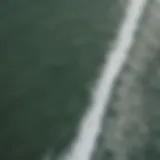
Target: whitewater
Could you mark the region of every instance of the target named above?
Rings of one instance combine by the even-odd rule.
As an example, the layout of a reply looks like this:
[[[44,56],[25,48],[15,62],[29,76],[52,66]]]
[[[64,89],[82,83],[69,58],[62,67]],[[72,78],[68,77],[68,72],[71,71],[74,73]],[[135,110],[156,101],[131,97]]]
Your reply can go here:
[[[110,57],[106,56],[106,61],[101,69],[99,78],[96,82],[95,86],[92,89],[91,103],[85,115],[84,116],[80,125],[78,134],[76,138],[73,142],[69,151],[63,159],[68,160],[90,160],[95,147],[97,138],[101,132],[103,117],[104,119],[104,113],[106,113],[108,103],[111,96],[111,92],[115,83],[115,81],[123,67],[124,64],[129,54],[129,51],[134,41],[135,34],[139,24],[139,20],[143,12],[147,0],[129,0],[128,6],[126,10],[126,13],[122,22],[116,38],[114,44],[109,52],[109,56]]]

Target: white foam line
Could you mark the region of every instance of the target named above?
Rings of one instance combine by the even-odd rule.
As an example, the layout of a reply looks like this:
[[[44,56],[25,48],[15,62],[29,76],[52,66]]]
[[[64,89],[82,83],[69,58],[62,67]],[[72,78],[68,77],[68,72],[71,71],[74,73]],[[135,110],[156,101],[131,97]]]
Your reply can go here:
[[[128,7],[126,11],[126,15],[123,21],[119,31],[118,34],[115,44],[110,52],[110,56],[106,58],[106,62],[103,67],[101,71],[100,77],[97,82],[92,94],[91,105],[89,109],[83,119],[79,129],[79,133],[77,137],[73,143],[72,144],[70,154],[69,152],[65,158],[65,159],[70,160],[90,160],[92,155],[97,138],[101,130],[102,122],[102,120],[104,116],[104,112],[106,111],[106,107],[109,101],[111,95],[111,91],[113,87],[115,81],[118,75],[121,70],[129,52],[129,50],[133,42],[134,38],[135,32],[138,26],[138,21],[142,13],[147,0],[130,0]]]

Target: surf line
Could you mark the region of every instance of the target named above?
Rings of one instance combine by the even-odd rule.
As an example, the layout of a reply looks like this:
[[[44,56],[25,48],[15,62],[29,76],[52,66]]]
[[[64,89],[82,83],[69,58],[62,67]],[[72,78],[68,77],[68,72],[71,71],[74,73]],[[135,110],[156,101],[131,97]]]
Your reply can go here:
[[[126,9],[126,13],[122,22],[113,46],[109,52],[109,56],[106,57],[106,61],[103,66],[100,72],[100,75],[92,91],[91,99],[91,103],[80,125],[78,134],[76,138],[73,142],[69,151],[63,159],[68,160],[90,160],[95,147],[94,147],[99,134],[100,134],[102,126],[102,121],[107,108],[108,103],[111,96],[111,92],[114,85],[115,81],[123,66],[129,54],[130,49],[134,40],[135,33],[137,29],[139,24],[139,20],[143,12],[145,6],[148,0],[129,0],[128,6]]]

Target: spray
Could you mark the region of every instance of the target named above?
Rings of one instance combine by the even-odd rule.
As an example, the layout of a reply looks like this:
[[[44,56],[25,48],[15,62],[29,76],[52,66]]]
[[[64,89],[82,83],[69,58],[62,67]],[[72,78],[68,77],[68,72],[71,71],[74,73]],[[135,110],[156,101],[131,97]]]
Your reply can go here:
[[[147,2],[147,0],[129,0],[129,2],[128,6],[126,10],[126,15],[123,21],[112,49],[108,52],[110,52],[110,56],[106,58],[106,62],[103,66],[100,72],[100,76],[96,83],[95,87],[93,88],[91,102],[90,106],[87,111],[82,120],[82,123],[80,124],[79,131],[77,137],[72,144],[70,150],[66,155],[64,159],[67,160],[90,160],[96,143],[97,138],[101,130],[102,123],[104,115],[107,109],[107,105],[111,96],[111,92],[114,85],[114,83],[120,72],[127,58],[130,49],[134,40],[134,36],[137,28],[138,28],[139,20],[143,12],[144,7]]]

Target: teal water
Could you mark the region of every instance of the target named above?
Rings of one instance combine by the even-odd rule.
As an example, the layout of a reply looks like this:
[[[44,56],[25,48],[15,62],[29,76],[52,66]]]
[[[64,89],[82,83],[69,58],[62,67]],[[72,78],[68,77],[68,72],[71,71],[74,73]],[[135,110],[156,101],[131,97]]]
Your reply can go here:
[[[0,10],[1,14],[0,19],[1,23],[0,28],[0,90],[1,97],[0,102],[0,124],[1,128],[0,137],[0,159],[5,160],[38,160],[49,147],[53,148],[55,159],[70,143],[76,133],[77,127],[90,99],[90,88],[98,73],[98,69],[104,61],[104,55],[115,36],[118,25],[122,15],[123,9],[118,0],[100,0],[98,1],[94,0],[82,1],[76,0],[62,1],[35,1],[17,1],[9,0],[0,2],[1,4]]]
[[[0,5],[0,160],[40,160],[46,154],[50,156],[52,160],[57,160],[57,157],[70,145],[78,131],[78,127],[87,108],[91,97],[90,90],[99,74],[99,70],[104,62],[104,55],[108,55],[108,50],[112,45],[116,35],[120,23],[124,15],[127,0],[45,0],[1,0]],[[124,69],[120,75],[115,86],[107,114],[104,120],[103,131],[97,143],[94,160],[160,160],[160,129],[159,125],[160,115],[160,76],[159,71],[160,65],[159,42],[159,13],[159,1],[153,0],[148,2],[147,8],[139,30],[136,36],[136,40]],[[120,119],[124,117],[126,121],[120,121]]]

